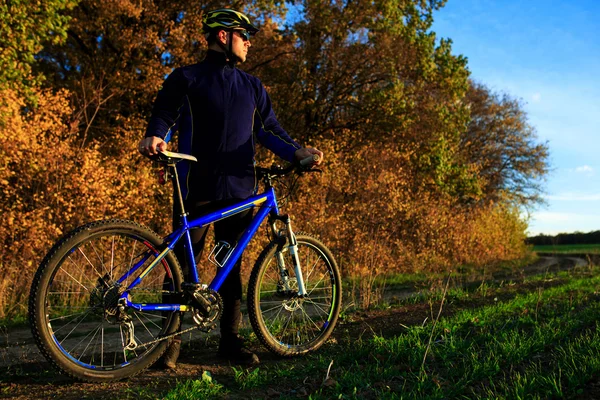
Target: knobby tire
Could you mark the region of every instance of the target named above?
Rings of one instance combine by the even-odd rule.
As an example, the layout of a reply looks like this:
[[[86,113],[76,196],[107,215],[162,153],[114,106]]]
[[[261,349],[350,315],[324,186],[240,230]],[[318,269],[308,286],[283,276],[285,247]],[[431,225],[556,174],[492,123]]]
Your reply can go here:
[[[87,382],[109,382],[128,378],[142,371],[156,361],[167,348],[168,341],[164,340],[136,351],[124,350],[123,327],[116,319],[114,305],[122,290],[146,268],[160,251],[163,239],[148,228],[134,222],[116,219],[91,223],[80,227],[69,233],[56,243],[43,260],[33,280],[29,302],[29,317],[33,336],[43,355],[62,372],[76,379]],[[182,276],[181,267],[171,251],[130,293],[130,301],[137,303],[165,303],[181,290]],[[127,313],[131,316],[136,340],[142,343],[173,333],[180,327],[180,312],[144,312],[127,308]],[[119,285],[114,283],[134,264],[142,266]]]

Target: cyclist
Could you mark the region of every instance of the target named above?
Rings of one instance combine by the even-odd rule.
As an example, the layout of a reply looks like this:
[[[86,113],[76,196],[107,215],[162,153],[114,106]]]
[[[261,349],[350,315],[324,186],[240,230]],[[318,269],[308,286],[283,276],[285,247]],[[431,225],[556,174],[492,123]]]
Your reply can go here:
[[[209,46],[205,59],[200,63],[175,69],[165,81],[156,98],[145,136],[139,143],[139,151],[146,156],[156,155],[159,149],[165,150],[173,132],[178,131],[178,151],[193,155],[198,159],[198,163],[179,163],[178,170],[185,206],[191,218],[245,199],[255,193],[256,180],[254,167],[255,139],[283,159],[292,162],[317,154],[322,161],[323,153],[315,148],[303,148],[281,128],[272,109],[269,97],[259,79],[236,68],[236,64],[244,62],[251,44],[250,38],[259,31],[243,13],[229,9],[220,9],[206,13],[202,26]],[[255,364],[259,362],[258,357],[245,347],[238,335],[238,328],[241,321],[240,309],[242,292],[239,261],[219,290],[224,303],[220,324],[221,333],[218,354],[230,361],[239,364]],[[215,240],[235,244],[252,219],[251,210],[215,223]],[[163,357],[163,363],[166,368],[174,368],[178,357],[181,339],[176,337]],[[207,229],[203,228],[191,232],[196,262],[201,258]],[[185,274],[193,267],[186,265],[182,246],[176,250]],[[180,212],[174,208],[174,221]]]

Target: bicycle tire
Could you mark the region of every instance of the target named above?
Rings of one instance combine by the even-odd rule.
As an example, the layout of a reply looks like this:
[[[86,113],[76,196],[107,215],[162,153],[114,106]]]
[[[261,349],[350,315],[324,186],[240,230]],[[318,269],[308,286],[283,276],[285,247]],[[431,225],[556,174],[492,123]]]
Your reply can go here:
[[[255,264],[249,281],[248,296],[248,312],[252,327],[259,340],[273,353],[283,356],[297,356],[317,349],[325,343],[335,328],[341,307],[341,281],[338,267],[329,249],[318,239],[300,232],[296,237],[298,244],[298,252],[303,270],[304,283],[308,294],[306,298],[300,299],[282,291],[283,285],[277,262],[277,252],[281,250],[288,272],[288,281],[294,287],[295,277],[288,248],[272,242],[264,249]]]
[[[30,292],[29,309],[29,319],[34,339],[42,354],[59,370],[75,379],[87,382],[109,382],[128,378],[142,371],[156,361],[167,348],[168,340],[163,340],[137,350],[124,349],[123,325],[117,321],[115,303],[128,285],[156,256],[163,241],[161,237],[148,228],[134,222],[116,219],[94,222],[80,227],[67,234],[53,246],[40,265],[34,277]],[[183,274],[176,258],[171,251],[128,295],[133,303],[161,303],[168,297],[180,292]],[[180,315],[179,311],[145,312],[128,308],[127,312],[132,318],[134,336],[139,343],[147,343],[160,337],[176,332],[180,324]],[[141,267],[118,285],[117,280],[133,265],[141,262]]]

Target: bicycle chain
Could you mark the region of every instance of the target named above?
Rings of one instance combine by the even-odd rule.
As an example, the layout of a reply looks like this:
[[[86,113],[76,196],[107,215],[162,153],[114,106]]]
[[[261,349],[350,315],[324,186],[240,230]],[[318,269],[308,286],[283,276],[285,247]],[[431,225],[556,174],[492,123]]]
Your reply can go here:
[[[216,325],[216,321],[214,320],[206,325],[199,325],[193,326],[187,329],[178,331],[151,341],[137,345],[136,348],[142,347],[145,348],[154,344],[174,337],[197,329],[203,332],[207,333],[211,331]],[[217,297],[219,307],[222,311],[222,301],[219,295],[214,291]]]
[[[146,343],[139,344],[136,348],[143,347],[147,347],[159,342],[172,338],[178,335],[182,335],[183,334],[197,329],[206,333],[210,332],[211,331],[213,327],[208,327],[194,326],[189,328],[182,331],[178,331]]]

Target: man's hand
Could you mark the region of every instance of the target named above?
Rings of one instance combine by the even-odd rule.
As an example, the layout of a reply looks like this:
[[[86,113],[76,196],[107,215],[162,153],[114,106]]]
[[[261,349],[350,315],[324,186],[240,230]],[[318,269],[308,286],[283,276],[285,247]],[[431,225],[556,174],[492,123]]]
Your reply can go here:
[[[301,148],[295,151],[295,158],[299,161],[312,156],[314,155],[318,155],[319,157],[318,161],[317,161],[312,165],[320,165],[323,160],[323,153],[320,151],[316,149],[312,148]]]
[[[145,156],[149,157],[158,154],[158,150],[163,151],[167,149],[167,143],[163,139],[153,136],[155,137],[147,137],[142,139],[139,144],[138,150]]]

